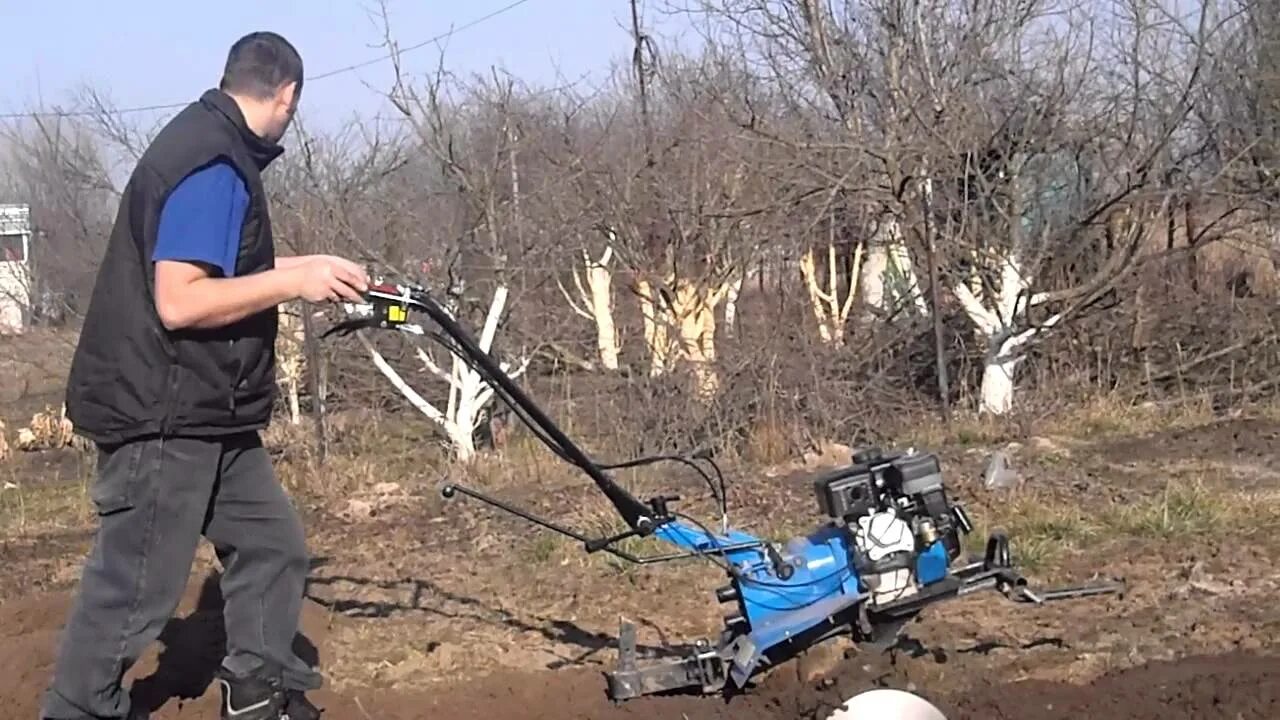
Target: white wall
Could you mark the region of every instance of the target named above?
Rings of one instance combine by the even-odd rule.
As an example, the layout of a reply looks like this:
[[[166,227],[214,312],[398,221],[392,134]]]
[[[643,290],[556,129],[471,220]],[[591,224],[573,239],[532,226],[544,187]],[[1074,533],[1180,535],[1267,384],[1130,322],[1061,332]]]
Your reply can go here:
[[[0,205],[0,237],[4,240],[0,247],[16,245],[21,248],[20,260],[10,262],[0,255],[0,333],[20,333],[24,331],[31,304],[30,290],[31,286],[30,265],[30,231],[29,208],[24,205]]]

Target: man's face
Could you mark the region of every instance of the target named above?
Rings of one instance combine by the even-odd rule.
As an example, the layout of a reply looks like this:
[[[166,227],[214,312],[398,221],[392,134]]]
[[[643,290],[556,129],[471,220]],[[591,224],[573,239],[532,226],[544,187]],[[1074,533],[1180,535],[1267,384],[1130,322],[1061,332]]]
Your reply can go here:
[[[281,87],[276,93],[271,104],[271,115],[267,133],[267,139],[277,143],[282,139],[292,121],[297,109],[300,98],[296,83],[291,82]]]

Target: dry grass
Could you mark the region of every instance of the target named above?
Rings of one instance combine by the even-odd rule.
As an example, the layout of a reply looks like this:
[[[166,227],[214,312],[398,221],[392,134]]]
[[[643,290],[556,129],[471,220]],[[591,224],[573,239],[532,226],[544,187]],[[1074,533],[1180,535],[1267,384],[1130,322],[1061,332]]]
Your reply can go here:
[[[89,496],[89,477],[55,477],[45,482],[31,483],[14,465],[0,466],[0,536],[13,537],[32,536],[85,526],[93,520],[92,504]]]
[[[1101,517],[1102,524],[1117,534],[1156,539],[1166,539],[1227,534],[1239,537],[1272,532],[1280,525],[1280,494],[1273,490],[1262,492],[1242,492],[1213,485],[1201,477],[1186,481],[1168,481],[1161,493],[1137,504],[1116,506]]]
[[[1192,427],[1209,423],[1214,419],[1212,399],[1206,396],[1192,396],[1183,400],[1160,403],[1134,401],[1117,394],[1107,394],[1096,398],[1087,404],[1069,409],[1045,423],[1044,433],[1085,439],[1121,434],[1144,434],[1161,430]]]
[[[1200,395],[1160,403],[1136,400],[1119,393],[1097,395],[1087,402],[1052,412],[1020,411],[1005,417],[973,414],[957,414],[948,425],[933,416],[920,419],[904,430],[900,444],[921,447],[983,447],[1024,440],[1037,436],[1087,440],[1116,435],[1139,435],[1169,429],[1194,427],[1212,422],[1216,417],[1210,396]],[[1251,408],[1251,414],[1263,417],[1280,418],[1280,401]]]
[[[963,448],[996,444],[1012,439],[1018,434],[1016,423],[1008,419],[970,414],[956,414],[948,425],[934,416],[918,419],[897,434],[901,439],[895,445],[935,448],[950,446]]]
[[[749,430],[744,456],[749,463],[763,465],[777,465],[789,459],[790,443],[789,439],[791,434],[775,412],[770,411],[760,420],[752,424]]]
[[[1166,481],[1161,491],[1127,502],[1109,504],[1099,509],[1082,507],[1079,502],[1050,495],[1031,493],[991,507],[975,525],[974,532],[967,538],[966,551],[981,555],[989,530],[1000,528],[1008,533],[1015,562],[1031,571],[1052,568],[1068,555],[1087,550],[1106,542],[1128,538],[1149,540],[1202,539],[1218,535],[1242,537],[1260,533],[1271,533],[1280,528],[1280,492],[1247,492],[1210,481],[1206,475]]]
[[[277,425],[271,443],[287,450],[279,466],[290,485],[310,495],[328,498],[353,498],[380,482],[401,482],[419,486],[448,478],[491,491],[593,537],[614,534],[623,528],[612,506],[590,487],[588,478],[547,451],[532,435],[517,429],[499,455],[482,455],[467,467],[450,466],[445,452],[434,444],[434,431],[424,421],[391,423],[360,419],[349,421],[335,452],[321,465],[307,449],[312,444],[310,423],[299,426]],[[993,503],[979,515],[969,550],[980,553],[988,529],[999,527],[1009,532],[1017,562],[1030,570],[1051,568],[1066,557],[1107,541],[1122,537],[1164,538],[1201,536],[1258,522],[1258,500],[1237,489],[1218,487],[1203,478],[1216,477],[1207,464],[1194,464],[1170,476],[1162,491],[1150,493],[1129,504],[1099,507],[1097,499],[1089,499],[1087,510],[1069,496],[1048,492],[1018,492],[1006,503]],[[900,444],[961,449],[996,445],[1033,435],[1067,439],[1070,446],[1119,435],[1137,435],[1204,424],[1214,419],[1211,406],[1204,398],[1164,404],[1130,402],[1112,394],[1030,425],[1023,418],[957,418],[949,427],[924,421]],[[515,551],[528,565],[555,567],[571,564],[626,575],[637,568],[607,553],[585,554],[578,543],[532,526],[514,541]],[[765,418],[751,432],[749,467],[799,460],[782,453],[787,428]],[[786,538],[811,530],[812,518],[775,513],[761,516],[761,526],[750,530],[768,538]],[[622,471],[615,476],[642,497],[659,487],[670,491],[673,477],[663,472]],[[1072,462],[1073,453],[1050,446],[1030,449],[1038,466],[1048,468]],[[619,542],[618,548],[640,556],[670,550],[656,540],[632,540]],[[697,491],[685,492],[681,508],[699,517],[714,518],[712,504],[692,499]],[[597,457],[611,458],[607,448],[590,448]]]
[[[1076,504],[1067,503],[1044,494],[1028,494],[1016,498],[1007,504],[997,505],[984,512],[981,519],[974,519],[974,532],[965,538],[965,551],[980,556],[985,549],[986,539],[993,530],[999,529],[1008,534],[1014,562],[1028,570],[1037,570],[1051,566],[1065,555],[1088,545],[1090,541],[1098,539],[1102,529]]]
[[[417,494],[446,478],[494,491],[525,507],[549,497],[547,515],[593,537],[622,529],[615,511],[580,472],[558,459],[520,425],[513,429],[500,455],[482,455],[466,468],[451,465],[434,427],[411,412],[390,414],[368,411],[331,417],[329,454],[322,462],[317,454],[315,429],[309,418],[294,426],[282,417],[264,437],[276,457],[278,474],[290,491],[334,508],[364,496],[381,483],[399,483]],[[1129,504],[1090,510],[1052,493],[1019,493],[1005,504],[995,504],[975,516],[974,551],[979,553],[988,528],[1001,527],[1009,532],[1017,561],[1029,569],[1050,568],[1067,556],[1119,537],[1166,539],[1276,527],[1280,514],[1275,498],[1222,489],[1202,477],[1214,477],[1207,468],[1178,473],[1158,492]],[[1034,435],[1085,441],[1118,435],[1134,435],[1203,424],[1213,419],[1211,403],[1203,397],[1161,404],[1136,402],[1117,394],[1101,396],[1086,404],[1037,418],[1027,413],[1007,418],[959,416],[948,426],[929,416],[914,422],[896,445],[937,448],[988,448]],[[0,534],[36,536],[45,531],[89,524],[92,520],[87,477],[45,479],[37,486],[25,480],[20,464],[0,464]],[[512,538],[515,553],[530,566],[576,565],[626,575],[637,568],[606,553],[585,554],[579,544],[535,527]],[[797,462],[788,444],[795,430],[768,408],[749,431],[743,467],[756,469]],[[757,512],[761,526],[749,530],[768,538],[783,539],[812,530],[813,519],[805,508],[795,513]],[[645,497],[658,488],[673,490],[674,477],[664,470],[618,473],[618,479]],[[691,474],[680,507],[697,517],[714,519],[712,504],[693,498],[703,490]],[[627,540],[617,546],[638,556],[670,550],[657,540]],[[1072,455],[1039,448],[1034,459],[1043,467],[1070,462]],[[1250,411],[1267,417],[1280,418],[1280,401]],[[599,458],[619,458],[604,442],[588,449]]]

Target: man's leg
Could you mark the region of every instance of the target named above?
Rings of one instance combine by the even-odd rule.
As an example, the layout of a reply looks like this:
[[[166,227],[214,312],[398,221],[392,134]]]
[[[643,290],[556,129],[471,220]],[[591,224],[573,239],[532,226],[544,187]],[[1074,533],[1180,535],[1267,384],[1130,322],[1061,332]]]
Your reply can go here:
[[[293,652],[293,642],[298,630],[309,560],[301,519],[276,478],[267,453],[256,433],[226,442],[221,470],[205,535],[213,544],[224,567],[222,583],[227,631],[227,655],[223,664],[224,675],[237,678],[257,678],[279,681],[285,689],[303,691],[319,688],[321,676]]]
[[[74,605],[60,639],[60,648],[52,682],[45,699],[41,717],[62,719],[127,717],[130,709],[129,695],[122,687],[122,678],[149,644],[156,639],[176,609],[188,581],[219,460],[220,445],[191,440],[157,439],[100,451],[97,475],[90,492],[101,521],[93,547],[86,561]]]

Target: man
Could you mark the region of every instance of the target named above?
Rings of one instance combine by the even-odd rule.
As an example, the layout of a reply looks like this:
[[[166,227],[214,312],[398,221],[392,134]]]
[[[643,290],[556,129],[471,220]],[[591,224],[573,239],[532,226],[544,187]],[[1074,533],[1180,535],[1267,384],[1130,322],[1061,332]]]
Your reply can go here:
[[[78,432],[98,444],[100,462],[90,494],[101,521],[61,643],[55,673],[42,710],[44,719],[147,718],[146,708],[134,707],[122,685],[123,676],[171,618],[184,592],[201,535],[210,539],[223,566],[227,654],[218,672],[224,720],[311,720],[320,714],[303,693],[320,685],[318,674],[292,653],[309,563],[300,518],[276,480],[258,434],[267,425],[275,402],[274,351],[278,303],[300,298],[312,302],[359,299],[369,280],[357,264],[329,256],[276,258],[269,213],[260,175],[283,151],[279,143],[295,113],[304,77],[298,51],[277,34],[254,32],[232,46],[219,89],[209,90],[167,124],[140,160],[126,188],[96,283],[68,380],[67,411]]]

